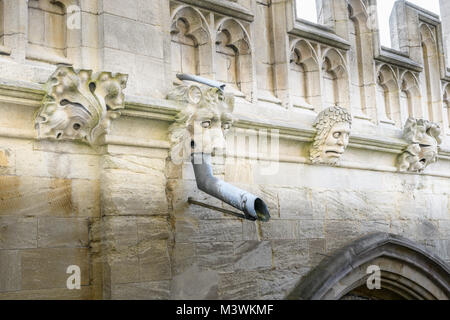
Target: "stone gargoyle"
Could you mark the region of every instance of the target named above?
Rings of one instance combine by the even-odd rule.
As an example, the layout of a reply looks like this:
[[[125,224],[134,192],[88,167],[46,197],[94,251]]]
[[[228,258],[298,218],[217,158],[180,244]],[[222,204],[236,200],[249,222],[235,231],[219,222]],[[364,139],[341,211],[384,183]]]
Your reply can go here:
[[[181,80],[188,80],[175,87],[168,95],[168,99],[185,103],[177,115],[174,123],[169,129],[172,146],[170,155],[173,163],[180,164],[189,157],[193,166],[197,187],[202,191],[244,212],[245,219],[266,221],[270,220],[270,213],[264,201],[249,192],[242,190],[213,176],[211,157],[214,152],[224,152],[226,146],[225,137],[226,132],[231,128],[233,120],[232,114],[234,107],[234,96],[223,92],[224,85],[211,80],[191,75],[180,74],[176,76]]]
[[[94,75],[91,70],[83,70],[75,71],[71,66],[59,66],[49,79],[45,86],[46,94],[35,119],[35,124],[39,138],[62,140],[77,140],[86,142],[92,145],[97,145],[100,137],[108,132],[111,120],[120,116],[120,110],[124,108],[124,97],[123,90],[126,86],[128,76],[120,73],[114,75],[109,72],[101,72]]]
[[[338,106],[332,106],[319,113],[313,125],[317,131],[310,150],[310,160],[315,164],[320,164],[337,165],[340,159],[348,145],[352,122],[352,115],[345,109]]]
[[[421,172],[429,165],[437,161],[438,150],[439,146],[442,142],[440,124],[423,119],[408,118],[403,129],[403,137],[410,144],[398,158],[398,169],[402,172]]]

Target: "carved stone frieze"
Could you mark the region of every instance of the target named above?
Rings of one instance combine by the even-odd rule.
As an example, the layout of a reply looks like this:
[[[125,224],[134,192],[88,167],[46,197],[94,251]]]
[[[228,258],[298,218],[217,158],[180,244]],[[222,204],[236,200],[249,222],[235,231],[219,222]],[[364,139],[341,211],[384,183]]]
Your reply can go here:
[[[400,171],[421,172],[429,165],[437,161],[438,150],[439,146],[442,142],[440,125],[425,119],[421,119],[409,118],[406,122],[404,127],[403,136],[408,142],[409,144],[403,153],[399,156],[398,163],[398,167]]]
[[[35,124],[39,137],[60,140],[78,140],[86,142],[92,145],[97,145],[100,137],[107,133],[110,127],[111,120],[120,116],[120,110],[124,108],[124,97],[123,90],[126,86],[128,76],[124,74],[113,74],[106,72],[94,74],[89,70],[75,71],[72,67],[60,65],[45,85],[46,93],[36,117]]]
[[[352,115],[345,109],[338,106],[332,106],[319,113],[313,125],[317,130],[313,143],[310,150],[310,159],[312,163],[333,165],[337,165],[348,144],[352,121]]]

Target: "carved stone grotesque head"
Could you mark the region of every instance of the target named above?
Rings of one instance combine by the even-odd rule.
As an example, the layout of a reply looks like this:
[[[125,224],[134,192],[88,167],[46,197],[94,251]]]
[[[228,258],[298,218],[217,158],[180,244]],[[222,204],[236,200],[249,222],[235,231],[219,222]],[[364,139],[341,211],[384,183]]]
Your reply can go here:
[[[319,113],[313,125],[317,130],[310,152],[310,159],[313,163],[317,163],[333,165],[337,164],[345,150],[348,144],[352,121],[352,117],[345,108],[337,106],[332,106]]]
[[[220,89],[206,85],[190,84],[184,83],[176,87],[168,94],[168,99],[187,103],[177,115],[174,123],[170,128],[170,137],[172,145],[172,151],[171,153],[172,161],[188,160],[192,152],[209,154],[219,151],[223,151],[225,147],[225,140],[224,136],[231,127],[233,121],[232,114],[234,107],[234,96],[231,94],[223,93]]]
[[[64,66],[59,66],[46,84],[46,95],[42,101],[42,105],[36,116],[35,125],[40,138],[48,138],[60,140],[81,140],[93,145],[97,144],[98,138],[108,132],[110,121],[120,115],[120,110],[124,108],[124,95],[122,91],[126,86],[128,76],[123,74],[112,75],[111,73],[105,72],[93,75],[91,70],[75,71],[72,67]]]
[[[403,137],[407,140],[409,144],[405,151],[400,156],[398,161],[399,171],[422,172],[428,165],[437,161],[438,147],[442,142],[440,135],[441,131],[439,124],[422,119],[409,118],[406,122],[404,128]]]

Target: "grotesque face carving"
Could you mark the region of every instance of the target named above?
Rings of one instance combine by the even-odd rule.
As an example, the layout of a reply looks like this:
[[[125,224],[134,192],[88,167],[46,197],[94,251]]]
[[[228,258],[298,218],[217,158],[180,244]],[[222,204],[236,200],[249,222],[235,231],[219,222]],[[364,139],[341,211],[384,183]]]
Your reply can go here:
[[[46,95],[43,100],[42,105],[36,116],[35,125],[40,137],[61,140],[81,140],[93,145],[97,144],[101,136],[108,132],[110,121],[120,115],[120,110],[124,108],[124,97],[123,90],[126,86],[128,75],[119,74],[113,75],[108,72],[93,75],[90,70],[75,71],[72,67],[60,66],[50,78],[46,85]]]
[[[350,114],[344,109],[340,107],[334,106],[322,111],[318,116],[313,126],[318,130],[313,143],[310,153],[310,158],[313,163],[321,163],[335,165],[338,163],[345,150],[348,145],[352,119]]]
[[[207,86],[191,85],[184,84],[175,88],[168,96],[169,99],[187,102],[187,106],[182,109],[176,117],[176,122],[170,127],[172,147],[171,157],[172,161],[179,162],[188,159],[191,153],[209,153],[222,152],[225,148],[225,135],[231,127],[233,121],[231,113],[234,107],[234,96],[226,94],[216,88]]]
[[[439,124],[428,121],[429,120],[409,118],[405,124],[404,131],[404,137],[410,144],[399,158],[399,171],[422,172],[428,165],[437,161],[438,149],[439,144],[442,142],[440,135],[441,131]]]
[[[351,129],[349,123],[340,122],[333,125],[333,126],[325,141],[322,152],[322,158],[325,162],[330,163],[337,162],[344,152],[348,144],[350,132]]]

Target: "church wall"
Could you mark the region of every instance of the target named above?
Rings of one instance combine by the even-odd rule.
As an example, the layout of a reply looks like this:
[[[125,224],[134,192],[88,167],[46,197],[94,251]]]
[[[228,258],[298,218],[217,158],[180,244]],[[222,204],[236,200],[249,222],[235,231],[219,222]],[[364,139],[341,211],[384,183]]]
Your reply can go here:
[[[58,141],[39,138],[33,124],[45,93],[43,85],[61,62],[48,55],[29,57],[27,33],[28,13],[27,1],[4,0],[3,10],[18,18],[2,30],[16,30],[3,40],[0,57],[0,299],[40,299],[44,298],[99,299],[283,299],[309,271],[346,244],[369,233],[386,232],[404,236],[450,263],[450,133],[443,105],[444,87],[450,80],[447,67],[437,60],[439,75],[434,74],[432,112],[423,107],[423,116],[440,114],[444,137],[436,163],[431,164],[422,173],[398,172],[397,159],[408,145],[402,136],[404,121],[409,115],[400,102],[403,75],[407,70],[418,79],[421,92],[427,91],[422,57],[415,45],[420,45],[419,22],[433,25],[437,53],[444,53],[439,19],[413,6],[396,7],[398,17],[406,16],[417,29],[399,30],[400,51],[379,47],[376,30],[361,29],[360,48],[349,54],[351,38],[357,33],[341,20],[348,15],[347,4],[330,6],[327,28],[295,20],[293,0],[239,0],[71,1],[81,9],[81,30],[70,31],[77,50],[62,51],[65,59],[77,69],[128,73],[124,106],[120,117],[112,121],[109,132],[97,147],[77,140]],[[213,157],[214,174],[232,184],[260,196],[270,208],[270,222],[250,221],[234,217],[216,209],[237,210],[197,189],[191,163],[175,164],[170,157],[169,127],[184,104],[165,99],[174,84],[172,40],[175,16],[188,25],[187,37],[202,48],[183,62],[201,75],[214,79],[218,72],[217,39],[225,39],[229,49],[243,59],[232,60],[243,84],[233,89],[236,99],[233,127],[227,136],[227,158]],[[315,134],[314,119],[324,108],[324,59],[336,77],[337,102],[354,115],[348,148],[337,166],[312,164],[308,154]],[[300,40],[308,44],[311,56],[303,61],[310,87],[309,105],[297,106],[290,90],[291,56]],[[398,101],[398,122],[384,118],[376,92],[378,77],[388,66],[392,73],[392,82],[380,84],[397,86],[387,94]],[[66,289],[67,269],[72,264],[81,268],[81,290]],[[362,19],[356,1],[351,1],[355,21]],[[362,69],[349,71],[355,60],[362,59]],[[272,139],[264,150],[264,129]],[[188,197],[211,207],[207,208],[188,202]],[[427,104],[422,94],[415,106]]]

